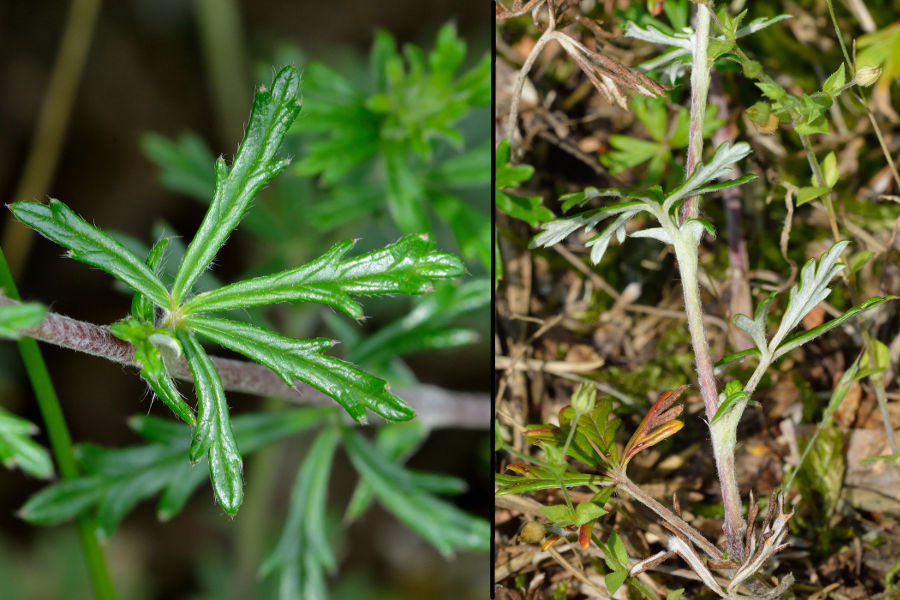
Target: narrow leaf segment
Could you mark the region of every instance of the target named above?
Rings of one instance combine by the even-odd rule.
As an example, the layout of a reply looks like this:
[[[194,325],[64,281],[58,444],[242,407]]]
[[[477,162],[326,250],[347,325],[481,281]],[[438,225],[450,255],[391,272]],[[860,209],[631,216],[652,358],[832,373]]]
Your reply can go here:
[[[242,501],[242,460],[231,427],[229,414],[221,381],[211,361],[194,334],[181,330],[177,334],[193,376],[198,399],[199,417],[190,448],[191,462],[197,462],[204,454],[208,454],[210,477],[217,500],[229,515],[235,515]]]
[[[459,276],[465,272],[464,266],[457,256],[433,250],[433,244],[427,235],[408,235],[387,247],[345,260],[344,256],[354,245],[353,241],[341,241],[319,258],[301,267],[228,285],[193,297],[184,304],[183,311],[189,313],[217,311],[283,302],[317,302],[332,305],[355,318],[363,317],[362,308],[349,294],[386,294],[391,293],[420,294],[431,290],[433,280]]]
[[[259,189],[288,165],[289,161],[274,158],[286,132],[300,112],[299,88],[300,74],[296,66],[287,66],[277,75],[270,90],[263,86],[257,92],[246,134],[230,170],[220,156],[216,164],[216,185],[214,199],[196,235],[188,247],[174,284],[172,294],[175,302],[180,303],[244,216],[250,203]]]
[[[298,340],[280,335],[255,326],[229,320],[195,315],[188,318],[186,323],[191,329],[223,346],[231,349],[267,366],[275,372],[291,387],[296,378],[335,398],[353,418],[360,422],[366,422],[366,407],[389,420],[408,420],[414,416],[414,412],[404,401],[390,393],[386,382],[357,369],[349,363],[321,354],[323,350],[330,348],[334,343],[327,339]]]
[[[160,306],[168,306],[168,294],[164,286],[148,267],[127,248],[104,232],[89,224],[58,200],[52,198],[47,205],[29,201],[17,202],[9,207],[15,216],[23,223],[34,229],[45,237],[69,249],[70,257],[106,271],[149,298]]]

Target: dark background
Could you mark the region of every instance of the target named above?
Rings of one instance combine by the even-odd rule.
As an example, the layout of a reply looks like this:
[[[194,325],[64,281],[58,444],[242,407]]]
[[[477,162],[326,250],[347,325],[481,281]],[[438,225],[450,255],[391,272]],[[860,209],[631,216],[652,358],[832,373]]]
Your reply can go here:
[[[63,2],[0,2],[0,194],[5,202],[56,197],[102,228],[119,230],[149,243],[153,223],[161,218],[189,236],[202,218],[203,206],[160,188],[155,167],[139,152],[139,135],[151,130],[171,137],[190,129],[200,134],[215,153],[234,154],[244,123],[216,114],[193,3],[186,0],[135,0],[102,4],[56,169],[47,189],[35,197],[15,197],[70,5]],[[332,0],[325,2],[239,1],[246,54],[235,75],[245,80],[239,114],[246,120],[256,84],[260,65],[271,64],[280,40],[301,46],[307,57],[334,66],[336,57],[349,54],[367,55],[376,27],[392,32],[400,43],[411,41],[429,50],[438,27],[452,18],[469,46],[469,61],[488,49],[492,7],[480,1],[431,0],[427,3],[400,1],[382,3]],[[242,564],[252,552],[240,549],[240,514],[232,524],[217,508],[207,485],[194,496],[185,511],[168,524],[157,524],[152,502],[143,503],[125,519],[105,550],[121,597],[174,598],[210,590],[209,580],[252,578],[256,565]],[[440,588],[452,598],[485,597],[489,567],[487,555],[462,556],[448,564],[378,508],[348,532],[353,541],[344,545],[341,577],[357,578],[365,589],[395,589],[403,595],[382,597],[430,597]],[[17,590],[26,597],[64,592],[68,598],[89,594],[72,525],[43,529],[30,528],[13,513],[42,484],[15,471],[0,470],[0,590]],[[74,440],[119,446],[137,441],[124,422],[129,415],[149,411],[162,415],[158,406],[151,407],[145,386],[132,370],[84,355],[42,346]],[[35,236],[30,246],[7,246],[10,215],[2,211],[3,245],[11,262],[22,260],[24,269],[16,279],[23,298],[43,302],[56,312],[103,325],[126,315],[130,299],[114,290],[112,276],[62,257],[61,247]],[[487,433],[446,430],[434,433],[411,465],[464,476],[475,486],[460,504],[488,519],[490,500],[488,453]],[[14,343],[0,344],[0,405],[41,425]],[[270,498],[274,526],[283,521],[286,499],[305,444],[297,440],[294,459],[273,467],[279,474]],[[236,233],[216,264],[216,274],[227,280],[250,266],[241,261],[252,239]],[[463,363],[467,370],[450,378],[472,389],[488,390],[487,344]],[[356,478],[345,457],[337,455],[330,499],[346,498]],[[229,394],[235,413],[260,401]],[[445,373],[420,373],[424,381],[447,379]],[[275,539],[267,537],[262,552],[267,553]],[[248,492],[243,510],[254,500]],[[255,468],[252,456],[244,469]]]

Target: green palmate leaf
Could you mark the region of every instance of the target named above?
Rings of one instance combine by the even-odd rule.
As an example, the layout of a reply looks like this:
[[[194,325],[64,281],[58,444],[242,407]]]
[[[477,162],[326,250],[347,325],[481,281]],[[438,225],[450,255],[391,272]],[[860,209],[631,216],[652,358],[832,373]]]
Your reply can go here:
[[[454,506],[433,496],[421,486],[420,480],[411,476],[409,471],[391,461],[375,447],[368,443],[361,434],[348,428],[342,428],[342,437],[344,446],[353,465],[364,479],[370,484],[375,495],[386,509],[414,530],[444,555],[450,555],[455,550],[486,551],[490,543],[490,526],[486,521],[462,512]]]
[[[17,467],[32,476],[44,479],[50,478],[54,473],[53,464],[48,451],[30,438],[39,431],[38,426],[27,420],[16,416],[0,407],[0,459],[7,468]]]
[[[4,305],[0,306],[0,338],[13,339],[19,339],[25,330],[35,327],[42,322],[46,315],[47,309],[42,303],[19,303]]]
[[[173,285],[172,296],[176,302],[181,302],[197,279],[209,265],[215,255],[241,220],[256,193],[263,185],[287,166],[287,161],[275,160],[275,155],[286,132],[300,111],[299,92],[299,70],[292,65],[280,70],[270,90],[262,86],[257,92],[246,133],[230,170],[221,157],[216,164],[216,186],[214,199],[186,253]]]
[[[375,446],[387,459],[400,464],[404,463],[422,443],[428,434],[428,430],[419,420],[402,423],[389,423],[379,428],[376,434]],[[372,486],[365,480],[361,478],[345,511],[344,521],[349,522],[358,518],[367,510],[373,498]]]
[[[260,575],[267,576],[276,570],[280,571],[279,591],[281,599],[327,599],[322,571],[335,568],[336,562],[325,528],[326,519],[325,506],[328,480],[331,470],[332,459],[339,437],[339,429],[334,425],[323,429],[311,446],[298,473],[291,496],[289,513],[276,547],[260,568]]]
[[[331,137],[310,141],[306,147],[307,155],[296,164],[295,172],[302,175],[321,174],[325,183],[334,183],[356,166],[375,156],[380,148],[379,117],[365,107],[365,95],[342,75],[322,64],[312,62],[305,67],[303,77],[304,113],[295,125],[295,130],[302,131],[327,132]]]
[[[69,249],[70,257],[101,269],[113,275],[133,289],[142,293],[156,304],[162,306],[169,306],[169,296],[164,286],[141,259],[107,234],[84,221],[59,200],[51,199],[48,205],[27,201],[13,203],[9,208],[19,220],[49,239]]]
[[[183,424],[150,416],[138,416],[130,420],[130,427],[152,443],[148,445],[111,449],[85,444],[78,447],[77,459],[87,474],[79,478],[60,482],[43,489],[28,500],[19,513],[28,522],[36,524],[54,524],[73,518],[96,505],[100,536],[109,538],[123,517],[140,501],[162,491],[157,508],[158,518],[168,520],[181,511],[189,497],[208,477],[203,458],[194,467],[184,458],[190,443],[190,429]],[[235,418],[233,424],[235,436],[247,453],[333,418],[334,410],[326,406],[291,411],[249,415]]]
[[[366,407],[389,420],[408,420],[414,416],[413,410],[403,401],[389,392],[386,382],[360,371],[348,363],[320,353],[333,345],[333,341],[323,338],[302,341],[286,337],[255,326],[228,320],[199,316],[190,316],[185,322],[191,329],[223,346],[240,353],[270,368],[290,386],[298,379],[334,398],[357,421],[366,422]]]
[[[226,513],[234,516],[242,501],[242,459],[231,426],[229,413],[221,380],[212,362],[193,333],[181,330],[176,333],[183,348],[186,360],[192,373],[198,400],[198,423],[195,429],[190,450],[191,462],[197,462],[203,454],[208,455],[210,477],[215,496]]]
[[[308,301],[329,304],[356,318],[361,318],[363,314],[361,307],[349,294],[383,294],[392,293],[419,294],[431,290],[432,280],[455,277],[466,271],[461,261],[453,255],[433,250],[433,244],[427,235],[409,235],[384,248],[345,260],[341,260],[353,245],[352,241],[340,242],[319,258],[301,267],[228,285],[193,297],[184,304],[183,310],[185,314],[233,309],[282,302]]]

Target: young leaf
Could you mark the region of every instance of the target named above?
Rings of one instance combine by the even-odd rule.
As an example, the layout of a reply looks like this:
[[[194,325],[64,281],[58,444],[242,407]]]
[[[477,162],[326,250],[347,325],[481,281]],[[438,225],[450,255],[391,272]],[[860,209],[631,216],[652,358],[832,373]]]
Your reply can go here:
[[[829,187],[812,186],[800,187],[797,194],[796,206],[800,206],[824,195],[831,191]]]
[[[192,426],[196,425],[196,419],[193,411],[181,396],[166,369],[161,351],[158,345],[174,348],[173,355],[180,356],[181,347],[177,340],[172,338],[168,330],[154,328],[152,322],[140,321],[133,316],[110,325],[110,332],[120,339],[130,342],[135,348],[135,360],[141,367],[140,375],[151,387],[156,395],[181,419]]]
[[[748,334],[754,342],[760,352],[767,352],[768,343],[766,337],[766,319],[772,302],[777,294],[777,292],[772,292],[761,302],[757,306],[753,320],[742,314],[737,314],[733,319],[734,324]]]
[[[339,242],[322,256],[308,264],[283,272],[242,281],[200,294],[188,300],[182,308],[184,314],[217,311],[284,302],[308,301],[329,304],[358,319],[363,316],[362,308],[349,294],[420,294],[431,290],[433,280],[455,277],[466,272],[462,262],[453,255],[433,250],[433,244],[427,235],[408,235],[387,247],[345,260],[343,256],[352,248],[354,241]]]
[[[739,381],[728,381],[723,392],[718,395],[719,404],[718,408],[710,424],[716,423],[723,415],[727,413],[732,406],[748,397],[747,393],[743,391],[743,388]]]
[[[604,208],[591,210],[565,218],[553,220],[542,225],[543,231],[534,237],[530,243],[529,247],[550,246],[561,241],[580,228],[589,231],[610,216],[618,215],[611,225],[588,242],[593,248],[590,259],[596,264],[601,259],[613,234],[621,235],[624,230],[624,224],[636,215],[648,209],[643,202],[629,202],[615,205]]]
[[[353,465],[368,483],[385,508],[414,530],[444,555],[450,555],[456,549],[482,551],[487,549],[490,543],[490,528],[487,522],[463,512],[452,505],[436,498],[422,489],[404,468],[390,461],[380,452],[363,438],[362,434],[349,428],[341,428],[344,446]]]
[[[186,360],[193,376],[199,407],[198,423],[191,443],[190,456],[192,462],[196,462],[204,454],[208,454],[210,477],[215,495],[224,510],[230,515],[235,515],[242,501],[242,459],[232,431],[228,409],[221,381],[210,359],[193,333],[179,329],[177,336],[184,350]]]
[[[287,130],[300,112],[299,89],[300,70],[293,66],[287,66],[280,71],[273,82],[271,91],[263,86],[257,92],[247,129],[231,169],[227,168],[223,159],[219,158],[216,164],[216,187],[214,199],[186,253],[175,280],[172,291],[173,301],[180,303],[198,278],[209,265],[215,255],[241,220],[256,193],[263,185],[287,166],[287,161],[275,160],[275,155]]]
[[[260,575],[266,577],[276,569],[280,571],[280,597],[286,599],[325,598],[322,571],[335,568],[336,563],[325,528],[326,519],[325,506],[328,480],[331,470],[332,460],[339,436],[339,429],[333,425],[324,428],[316,438],[309,450],[298,473],[291,496],[289,512],[279,540],[274,550],[260,567]]]
[[[823,91],[829,96],[833,97],[839,94],[846,82],[845,72],[843,63],[841,63],[836,71],[826,79],[823,85]]]
[[[0,306],[0,338],[13,339],[18,339],[23,333],[26,330],[34,327],[41,323],[46,315],[47,309],[44,305],[37,303],[20,303],[15,303]]]
[[[387,419],[394,420],[408,420],[414,416],[413,410],[403,401],[389,392],[387,383],[357,369],[348,363],[320,354],[324,350],[331,347],[333,342],[327,339],[298,340],[286,337],[255,326],[228,320],[194,315],[185,320],[191,329],[223,346],[240,353],[270,368],[290,387],[296,378],[332,397],[345,408],[356,421],[365,422],[367,407]]]
[[[159,306],[169,307],[169,296],[164,286],[141,259],[107,234],[84,221],[59,200],[51,199],[48,205],[27,201],[13,203],[9,208],[19,220],[49,239],[69,249],[70,257],[108,272],[133,289],[142,293]]]
[[[39,431],[38,427],[28,420],[16,416],[0,407],[0,459],[7,468],[19,467],[25,472],[37,478],[48,479],[54,474],[53,464],[48,451],[30,438]]]
[[[138,291],[133,295],[131,312],[134,318],[152,324],[155,320],[155,310],[152,301],[145,295]],[[158,240],[151,249],[146,260],[146,265],[158,275],[160,273],[166,249],[168,246],[171,238],[164,237]]]

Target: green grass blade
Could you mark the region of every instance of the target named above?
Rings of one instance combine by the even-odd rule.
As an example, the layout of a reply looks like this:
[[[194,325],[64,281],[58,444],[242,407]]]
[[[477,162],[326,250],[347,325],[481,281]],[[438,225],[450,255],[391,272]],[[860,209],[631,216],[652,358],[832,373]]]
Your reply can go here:
[[[216,498],[228,515],[235,515],[242,501],[242,460],[231,427],[229,414],[222,384],[212,362],[200,344],[195,335],[186,331],[178,331],[178,338],[184,349],[185,356],[193,376],[198,399],[199,409],[198,421],[191,447],[191,460],[196,461],[205,449],[208,454],[210,477]]]
[[[420,294],[432,290],[432,280],[456,277],[466,272],[462,262],[451,254],[435,251],[431,241],[426,235],[407,235],[389,246],[348,259],[342,260],[353,244],[352,240],[340,242],[319,258],[301,267],[228,285],[196,296],[187,301],[183,308],[185,313],[210,312],[276,303],[305,301],[329,304],[355,318],[363,317],[362,308],[349,294]]]
[[[330,396],[343,406],[356,421],[366,422],[366,407],[389,420],[410,420],[415,412],[402,400],[389,392],[386,382],[359,370],[349,363],[321,354],[322,351],[332,346],[332,341],[324,338],[308,340],[297,340],[251,325],[223,319],[195,315],[186,319],[185,323],[194,331],[216,342],[268,367],[278,374],[289,385],[293,385],[296,378]]]
[[[270,90],[262,86],[257,92],[246,132],[231,169],[227,168],[222,157],[216,162],[216,187],[213,201],[186,253],[175,280],[172,294],[176,302],[180,303],[243,217],[256,193],[262,186],[287,166],[288,161],[273,159],[288,129],[300,112],[299,87],[300,73],[295,66],[287,66],[278,73]]]
[[[166,308],[169,304],[168,294],[164,286],[143,260],[107,234],[86,222],[58,200],[52,198],[48,205],[27,201],[10,204],[10,209],[19,220],[49,239],[69,249],[70,257],[108,272],[135,290],[143,294],[155,303]]]

